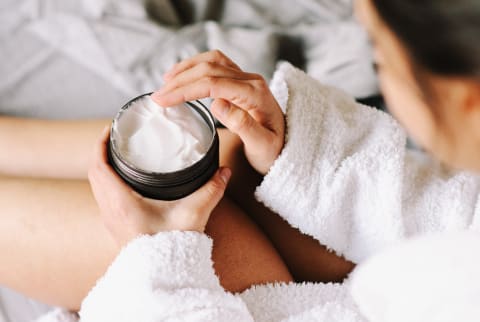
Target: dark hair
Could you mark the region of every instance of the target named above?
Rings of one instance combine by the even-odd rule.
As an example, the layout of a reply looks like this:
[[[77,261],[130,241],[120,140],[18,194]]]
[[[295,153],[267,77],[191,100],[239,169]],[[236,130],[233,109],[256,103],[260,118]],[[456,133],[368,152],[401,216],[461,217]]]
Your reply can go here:
[[[399,38],[410,54],[414,65],[437,75],[470,77],[480,79],[480,0],[371,0],[379,15],[384,22]]]

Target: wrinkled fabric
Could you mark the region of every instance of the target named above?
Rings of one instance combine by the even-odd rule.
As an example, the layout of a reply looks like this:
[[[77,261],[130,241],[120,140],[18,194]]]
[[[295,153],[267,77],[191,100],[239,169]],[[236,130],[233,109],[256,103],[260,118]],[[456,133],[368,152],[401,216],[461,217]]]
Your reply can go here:
[[[233,58],[245,70],[262,74],[268,80],[271,76],[278,60],[289,60],[323,82],[340,87],[356,97],[364,97],[377,93],[376,79],[371,64],[370,50],[364,31],[353,19],[350,0],[321,1],[305,0],[300,1],[234,0],[173,1],[163,0],[82,0],[4,0],[0,7],[0,74],[0,114],[61,119],[66,118],[110,117],[130,98],[159,88],[162,84],[162,75],[176,62],[209,49],[220,49]]]

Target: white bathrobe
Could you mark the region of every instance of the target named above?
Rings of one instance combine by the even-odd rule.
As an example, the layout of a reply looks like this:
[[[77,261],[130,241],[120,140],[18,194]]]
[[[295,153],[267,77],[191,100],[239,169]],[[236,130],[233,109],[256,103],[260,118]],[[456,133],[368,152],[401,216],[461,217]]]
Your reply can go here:
[[[212,241],[205,235],[191,232],[169,232],[137,238],[125,248],[83,302],[79,316],[58,309],[38,321],[66,321],[102,322],[139,321],[292,321],[480,321],[480,236],[478,232],[480,212],[479,201],[480,179],[472,174],[451,172],[429,160],[420,153],[407,150],[405,132],[388,114],[360,105],[343,92],[323,85],[286,63],[279,66],[271,85],[272,92],[286,112],[287,134],[285,147],[256,192],[257,198],[304,233],[313,236],[322,244],[359,265],[349,279],[341,284],[304,283],[300,284],[255,286],[241,294],[230,294],[223,290],[213,270],[211,258]],[[422,238],[409,238],[427,234]]]

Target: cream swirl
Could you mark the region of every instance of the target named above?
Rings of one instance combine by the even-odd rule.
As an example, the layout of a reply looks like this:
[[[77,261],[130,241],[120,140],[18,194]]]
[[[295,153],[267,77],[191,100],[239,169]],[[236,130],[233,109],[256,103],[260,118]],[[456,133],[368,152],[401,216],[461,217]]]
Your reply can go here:
[[[212,132],[207,124],[199,114],[192,108],[184,104],[177,106],[164,108],[155,103],[150,96],[146,96],[133,102],[129,107],[120,114],[115,123],[113,130],[114,139],[117,143],[118,150],[122,157],[137,168],[150,172],[165,173],[184,169],[201,159],[207,152],[212,142]]]

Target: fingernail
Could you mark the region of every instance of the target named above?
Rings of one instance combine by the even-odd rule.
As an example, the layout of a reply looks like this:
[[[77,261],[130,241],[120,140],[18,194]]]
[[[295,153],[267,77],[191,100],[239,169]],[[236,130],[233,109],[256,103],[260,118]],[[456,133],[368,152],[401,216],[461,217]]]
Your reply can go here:
[[[231,170],[228,168],[222,168],[220,171],[220,176],[222,180],[223,180],[225,184],[229,184],[228,183],[231,177]]]

